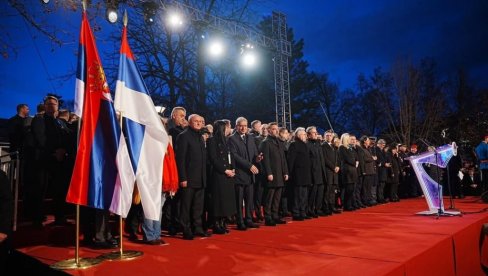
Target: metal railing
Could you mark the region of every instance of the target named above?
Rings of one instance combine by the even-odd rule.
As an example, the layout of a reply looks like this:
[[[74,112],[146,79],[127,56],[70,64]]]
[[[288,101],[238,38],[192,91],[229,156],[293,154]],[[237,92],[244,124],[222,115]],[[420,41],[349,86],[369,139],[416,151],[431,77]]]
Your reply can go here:
[[[10,182],[10,186],[13,193],[14,199],[14,206],[13,227],[13,231],[16,231],[17,227],[18,207],[19,190],[20,176],[20,164],[19,153],[17,150],[16,152],[0,155],[0,169],[4,171],[7,175]]]

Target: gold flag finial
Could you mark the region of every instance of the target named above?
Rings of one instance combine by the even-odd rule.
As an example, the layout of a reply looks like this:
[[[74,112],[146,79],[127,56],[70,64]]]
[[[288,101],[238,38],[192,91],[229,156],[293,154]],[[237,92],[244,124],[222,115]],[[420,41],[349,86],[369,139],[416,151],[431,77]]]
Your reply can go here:
[[[82,0],[82,3],[83,11],[86,11],[87,7],[87,0]]]
[[[123,19],[123,23],[126,28],[128,21],[128,19],[127,10],[125,10],[124,13]]]

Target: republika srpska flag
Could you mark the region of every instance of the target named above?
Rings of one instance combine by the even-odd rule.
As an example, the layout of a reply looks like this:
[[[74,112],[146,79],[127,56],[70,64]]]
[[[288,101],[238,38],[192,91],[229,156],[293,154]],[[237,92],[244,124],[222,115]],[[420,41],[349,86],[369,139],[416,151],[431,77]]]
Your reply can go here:
[[[122,130],[125,136],[133,170],[122,172],[129,174],[128,178],[135,176],[137,188],[140,194],[145,217],[152,220],[159,220],[161,208],[162,179],[163,175],[163,162],[169,139],[142,77],[138,69],[128,42],[127,35],[127,26],[124,26],[122,34],[122,42],[120,52],[120,60],[114,104],[116,109],[122,115]],[[124,186],[123,189],[128,189],[132,191],[133,186]],[[130,201],[131,197],[126,199]]]
[[[126,218],[130,206],[120,206],[124,204],[121,200],[121,192],[129,192],[131,197],[132,191],[121,191],[122,183],[133,181],[133,179],[127,179],[119,172],[124,170],[131,169],[130,161],[126,145],[117,121],[116,115],[109,89],[85,10],[82,16],[82,24],[80,36],[80,55],[85,57],[79,60],[83,63],[77,66],[83,71],[80,75],[85,76],[84,95],[81,130],[75,165],[66,199],[67,202],[83,205],[95,208],[109,210]]]

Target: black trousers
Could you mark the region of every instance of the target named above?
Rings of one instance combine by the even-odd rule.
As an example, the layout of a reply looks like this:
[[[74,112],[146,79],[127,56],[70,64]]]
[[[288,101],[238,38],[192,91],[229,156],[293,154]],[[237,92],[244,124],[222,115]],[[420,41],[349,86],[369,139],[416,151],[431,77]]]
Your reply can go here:
[[[361,199],[361,195],[362,185],[364,177],[362,176],[360,176],[358,181],[357,182],[354,186],[353,199],[353,204],[359,206],[360,206],[362,202]]]
[[[481,169],[481,193],[488,191],[488,169]]]
[[[257,177],[257,180],[255,184],[254,182],[254,191],[253,195],[254,205],[254,211],[256,215],[256,217],[260,217],[261,215],[261,208],[264,204],[263,205],[264,193],[264,185],[263,181],[261,177]]]
[[[199,232],[203,231],[202,222],[202,218],[204,206],[204,188],[195,188],[188,187],[184,188],[180,188],[179,193],[181,193],[180,204],[180,222],[184,233],[190,233],[193,225],[195,232]]]
[[[380,181],[378,182],[377,191],[377,200],[380,202],[384,202],[385,198],[385,183],[384,181]]]
[[[344,208],[350,210],[354,207],[354,190],[355,184],[353,183],[345,183],[344,186]]]
[[[113,237],[112,237],[110,225],[109,221],[110,217],[110,213],[108,210],[104,210],[96,209],[95,212],[95,240],[99,242],[104,242],[110,240],[112,240]]]
[[[125,220],[125,225],[124,230],[127,234],[133,235],[137,234],[140,225],[143,221],[144,217],[142,208],[142,204],[135,204],[133,203],[130,208],[129,212],[126,219]]]
[[[373,185],[374,179],[374,175],[365,175],[361,178],[363,178],[362,188],[361,195],[361,200],[363,204],[368,204],[372,202],[373,201],[371,193],[371,190]]]
[[[399,183],[397,182],[393,182],[395,183],[388,183],[388,184],[390,187],[390,192],[389,194],[390,200],[397,200],[399,199],[398,192]]]
[[[302,217],[306,215],[308,202],[307,203],[308,193],[308,187],[306,186],[294,186],[294,201],[293,208],[292,212],[294,217]]]
[[[323,204],[322,209],[325,213],[332,212],[332,209],[335,208],[336,202],[336,190],[338,190],[338,186],[336,185],[324,185],[324,191]]]
[[[176,232],[179,229],[181,225],[179,221],[179,217],[180,203],[181,194],[179,191],[172,197],[167,197],[164,203],[163,207],[162,228],[166,228],[169,232],[174,231]]]
[[[282,191],[283,187],[269,187],[268,189],[267,187],[266,199],[264,209],[264,215],[267,220],[274,219],[279,219],[279,217],[278,213],[280,204],[281,196]]]
[[[235,184],[235,192],[237,203],[236,201],[237,213],[237,223],[240,224],[248,223],[252,223],[252,212],[254,203],[253,198],[254,188],[252,184],[243,185],[241,184]],[[243,215],[243,209],[245,210]]]

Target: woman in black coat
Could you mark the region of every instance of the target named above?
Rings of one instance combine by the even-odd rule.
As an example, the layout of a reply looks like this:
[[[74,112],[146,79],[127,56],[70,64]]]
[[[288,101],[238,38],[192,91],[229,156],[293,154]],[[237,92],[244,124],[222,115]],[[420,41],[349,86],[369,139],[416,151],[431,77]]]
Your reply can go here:
[[[311,176],[312,165],[306,142],[307,140],[307,135],[304,128],[296,128],[294,136],[294,142],[290,144],[287,157],[288,164],[288,168],[290,175],[289,181],[292,183],[293,193],[293,205],[292,209],[293,219],[300,221],[307,217],[306,213],[307,209],[307,195],[308,189],[312,184],[312,174]]]
[[[224,234],[228,231],[225,226],[225,218],[232,216],[236,214],[235,186],[234,182],[235,170],[235,163],[228,144],[226,137],[231,132],[230,128],[225,121],[220,120],[215,122],[214,127],[214,132],[213,137],[209,138],[208,143],[208,154],[211,165],[212,163],[210,194],[212,199],[210,209],[211,214],[214,216],[215,222],[213,230],[213,234]]]

